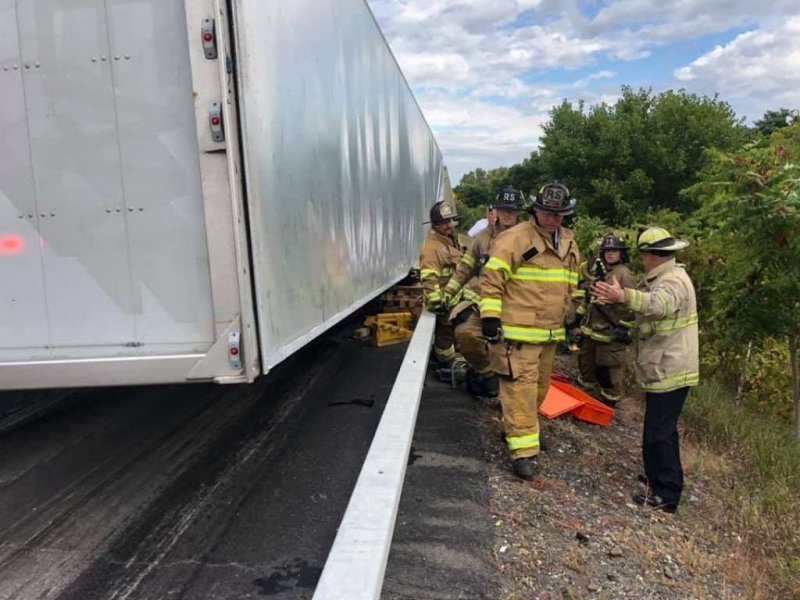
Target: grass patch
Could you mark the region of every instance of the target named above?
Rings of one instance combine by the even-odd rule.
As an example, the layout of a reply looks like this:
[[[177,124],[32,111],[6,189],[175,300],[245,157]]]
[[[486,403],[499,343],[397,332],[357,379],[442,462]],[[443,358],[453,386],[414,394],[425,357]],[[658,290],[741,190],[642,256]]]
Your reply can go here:
[[[735,468],[728,480],[730,487],[719,494],[725,504],[723,515],[727,526],[745,539],[750,559],[762,565],[768,574],[768,581],[758,583],[759,590],[752,589],[751,598],[764,597],[763,585],[769,586],[772,597],[800,599],[800,444],[795,439],[792,424],[777,416],[761,413],[734,403],[732,394],[718,384],[709,383],[693,390],[687,403],[684,414],[688,428],[687,434],[697,443],[730,457]]]

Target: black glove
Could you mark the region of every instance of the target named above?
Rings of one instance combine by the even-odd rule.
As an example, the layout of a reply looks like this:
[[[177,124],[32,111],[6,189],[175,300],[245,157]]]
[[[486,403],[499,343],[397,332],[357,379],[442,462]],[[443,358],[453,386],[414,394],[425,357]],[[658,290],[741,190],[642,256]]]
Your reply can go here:
[[[501,327],[501,319],[493,317],[482,318],[482,333],[485,339],[490,343],[496,343],[500,341],[502,332]]]
[[[633,340],[631,336],[630,330],[624,327],[618,326],[613,327],[611,336],[614,341],[619,342],[625,344],[631,344]]]
[[[435,304],[430,307],[430,311],[439,316],[446,316],[449,310],[447,305],[443,301]]]

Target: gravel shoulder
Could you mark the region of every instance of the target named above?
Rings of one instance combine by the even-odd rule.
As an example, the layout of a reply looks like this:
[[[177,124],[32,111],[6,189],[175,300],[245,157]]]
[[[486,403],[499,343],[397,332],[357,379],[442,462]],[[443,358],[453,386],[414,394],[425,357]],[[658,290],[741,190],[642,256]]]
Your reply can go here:
[[[754,574],[738,534],[719,525],[722,503],[718,501],[730,469],[723,458],[709,455],[682,435],[681,442],[686,485],[679,511],[673,515],[634,505],[630,494],[643,488],[636,478],[641,471],[641,440],[643,401],[631,396],[620,403],[609,426],[598,426],[564,417],[553,420],[542,419],[542,431],[547,440],[548,450],[540,455],[537,474],[529,483],[514,478],[501,441],[502,428],[499,402],[480,406],[480,419],[490,471],[488,508],[494,527],[493,557],[502,579],[501,599],[595,598],[600,599],[673,599],[677,598],[720,599],[751,597],[745,584]],[[574,371],[572,356],[560,356],[556,368],[568,372]]]
[[[730,493],[734,469],[729,459],[703,450],[682,432],[682,449],[686,486],[678,513],[673,515],[634,505],[630,494],[643,488],[636,477],[641,471],[641,441],[643,402],[633,395],[621,402],[609,426],[599,426],[565,417],[541,421],[548,448],[539,458],[537,472],[531,482],[515,478],[502,439],[500,402],[477,402],[462,390],[438,381],[430,368],[423,395],[382,596],[386,600],[468,599],[473,600],[620,599],[771,599],[764,573],[739,534],[726,525],[723,498]],[[558,356],[556,368],[569,374],[575,371],[574,356]]]

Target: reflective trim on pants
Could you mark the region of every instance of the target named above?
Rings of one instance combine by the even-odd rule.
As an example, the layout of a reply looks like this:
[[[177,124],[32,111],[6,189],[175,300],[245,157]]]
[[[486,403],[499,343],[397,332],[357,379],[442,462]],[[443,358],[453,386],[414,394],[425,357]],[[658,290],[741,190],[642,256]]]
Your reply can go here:
[[[507,355],[499,348],[494,348],[492,358],[497,364],[495,371],[501,374],[499,382],[499,398],[502,406],[504,431],[509,444],[509,450],[512,459],[530,457],[539,454],[539,431],[538,408],[547,392],[555,354],[556,344],[531,344],[519,343],[507,346]],[[518,445],[516,440],[529,440]],[[509,440],[515,440],[513,448]],[[505,366],[502,372],[498,367]]]

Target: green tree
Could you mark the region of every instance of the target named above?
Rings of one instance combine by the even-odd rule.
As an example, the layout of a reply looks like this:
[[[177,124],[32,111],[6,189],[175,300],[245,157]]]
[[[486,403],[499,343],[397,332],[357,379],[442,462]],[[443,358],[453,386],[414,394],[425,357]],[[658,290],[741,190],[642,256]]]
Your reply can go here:
[[[786,127],[796,118],[796,113],[786,108],[781,108],[777,110],[767,110],[760,120],[755,121],[754,126],[761,134],[768,137],[776,130]]]
[[[711,324],[726,347],[750,345],[760,346],[769,339],[785,340],[788,344],[796,433],[800,440],[800,374],[798,370],[798,353],[800,342],[800,124],[775,131],[769,140],[746,145],[740,152],[726,153],[715,150],[708,152],[710,162],[702,172],[702,181],[690,189],[688,195],[703,200],[705,205],[701,215],[710,225],[708,244],[717,249],[719,256],[710,277],[712,282],[706,301],[711,309]]]
[[[542,185],[543,181],[542,161],[538,151],[534,151],[520,163],[513,165],[508,169],[507,178],[508,184],[518,189],[524,193],[526,197],[537,192],[538,187]]]
[[[464,204],[470,207],[484,206],[492,203],[499,188],[508,183],[508,168],[501,167],[489,170],[478,168],[463,175],[458,185],[454,188],[454,192]]]
[[[716,98],[689,94],[682,90],[655,95],[649,90],[623,87],[621,98],[612,106],[603,103],[587,109],[581,101],[575,106],[566,101],[552,110],[541,141],[540,171],[544,177],[564,181],[579,201],[578,209],[581,213],[625,225],[642,220],[648,210],[662,208],[688,213],[696,207],[691,198],[680,194],[681,190],[697,181],[697,174],[707,162],[705,150],[709,148],[734,149],[746,139],[747,131],[728,104]]]

